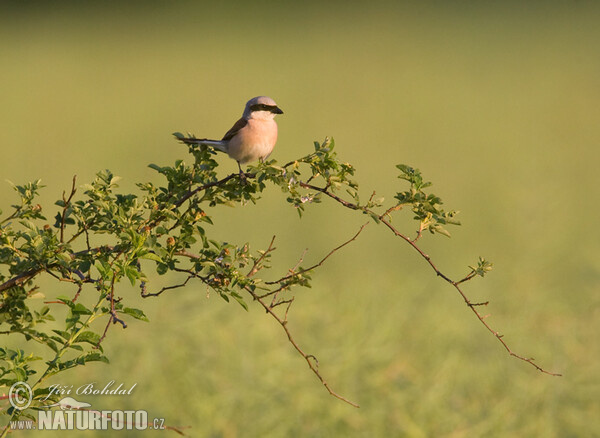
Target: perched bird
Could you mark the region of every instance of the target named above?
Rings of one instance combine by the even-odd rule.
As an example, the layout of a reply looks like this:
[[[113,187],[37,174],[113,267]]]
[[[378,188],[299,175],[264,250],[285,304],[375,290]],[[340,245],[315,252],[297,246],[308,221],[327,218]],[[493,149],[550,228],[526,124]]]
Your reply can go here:
[[[220,151],[227,153],[229,157],[237,161],[240,171],[242,175],[241,165],[258,160],[265,160],[272,152],[277,140],[278,128],[274,119],[275,115],[283,113],[274,100],[266,96],[259,96],[251,99],[247,102],[242,116],[224,136],[221,140],[200,139],[177,136],[179,140],[187,144],[198,144],[211,146]]]

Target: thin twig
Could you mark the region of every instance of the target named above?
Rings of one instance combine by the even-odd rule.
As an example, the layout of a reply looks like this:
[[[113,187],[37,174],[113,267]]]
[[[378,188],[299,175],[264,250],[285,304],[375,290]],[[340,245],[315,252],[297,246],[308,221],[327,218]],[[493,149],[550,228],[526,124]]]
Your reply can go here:
[[[187,277],[185,281],[179,284],[164,287],[158,291],[153,293],[148,293],[146,290],[145,285],[144,283],[144,287],[142,290],[141,296],[144,298],[149,297],[153,297],[161,295],[165,291],[179,288],[183,287],[188,283],[190,279],[191,279],[197,276],[192,274]]]
[[[404,204],[398,204],[389,208],[382,214],[379,217],[380,220],[387,216],[391,213],[395,211],[397,211],[403,208]]]
[[[369,223],[363,224],[355,234],[355,235],[340,245],[333,249],[317,263],[309,267],[294,273],[291,273],[277,280],[273,281],[265,282],[265,284],[270,285],[277,284],[294,277],[315,269],[315,268],[319,267],[331,256],[336,252],[355,240]]]
[[[359,405],[344,397],[334,391],[320,373],[318,369],[318,362],[315,357],[304,352],[295,340],[290,331],[287,325],[287,311],[285,319],[280,318],[270,306],[247,285],[244,289],[252,296],[254,300],[258,301],[268,314],[274,318],[282,328],[287,336],[290,343],[306,361],[309,367],[331,395],[353,406],[358,408]],[[311,357],[315,359],[316,364],[311,361]]]
[[[117,315],[115,307],[114,289],[114,285],[116,277],[116,273],[113,273],[112,279],[111,281],[110,292],[107,298],[110,302],[110,309],[109,311],[110,315],[109,320],[104,330],[103,334],[96,345],[96,348],[100,348],[100,345],[105,338],[109,327],[112,324],[120,323],[124,329],[127,328],[127,324],[121,319]]]
[[[71,192],[67,200],[66,196],[64,191],[63,194],[63,210],[61,215],[60,238],[60,242],[63,243],[64,241],[64,232],[67,210],[73,197],[76,192],[76,180],[77,176],[75,175],[73,176]]]
[[[475,271],[473,271],[470,273],[462,279],[456,282],[457,286],[458,285],[465,282],[470,280],[476,276],[477,275]]]
[[[319,191],[347,208],[354,210],[361,210],[369,214],[378,216],[380,220],[392,233],[406,242],[424,258],[437,275],[455,288],[462,298],[465,303],[489,332],[493,334],[503,346],[510,356],[530,364],[540,372],[554,376],[561,376],[561,374],[552,372],[545,369],[535,363],[533,358],[528,358],[514,352],[503,339],[503,335],[493,329],[485,320],[488,315],[484,316],[479,313],[477,309],[479,304],[475,305],[471,302],[461,288],[460,283],[464,282],[464,279],[460,281],[454,281],[438,269],[431,259],[415,242],[405,235],[399,232],[383,215],[379,216],[374,212],[367,208],[345,200],[323,188],[300,182],[301,186],[308,189]]]
[[[247,277],[251,277],[257,273],[262,267],[261,263],[262,263],[269,253],[273,252],[277,248],[273,247],[274,241],[276,236],[274,235],[272,238],[267,250],[264,251],[258,259],[256,259],[251,269],[247,275]]]

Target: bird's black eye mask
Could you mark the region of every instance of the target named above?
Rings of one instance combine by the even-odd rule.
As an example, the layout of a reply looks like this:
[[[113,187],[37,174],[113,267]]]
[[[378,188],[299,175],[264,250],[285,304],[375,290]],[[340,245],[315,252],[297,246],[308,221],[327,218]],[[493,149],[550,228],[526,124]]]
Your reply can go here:
[[[283,111],[275,105],[257,104],[253,104],[255,105],[250,106],[250,110],[253,111],[267,111],[276,114],[283,114]]]

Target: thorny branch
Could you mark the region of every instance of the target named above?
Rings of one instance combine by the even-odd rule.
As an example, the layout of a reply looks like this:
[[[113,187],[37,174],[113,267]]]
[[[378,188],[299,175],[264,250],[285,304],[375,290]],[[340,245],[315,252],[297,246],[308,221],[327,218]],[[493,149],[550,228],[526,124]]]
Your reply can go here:
[[[510,356],[528,363],[534,367],[540,372],[554,376],[561,376],[561,374],[552,372],[545,369],[535,363],[533,358],[526,357],[513,352],[512,350],[504,340],[502,334],[492,328],[485,320],[488,315],[482,315],[477,309],[477,307],[486,305],[489,303],[472,303],[459,285],[473,278],[475,274],[471,273],[461,280],[455,281],[439,270],[432,260],[430,256],[423,251],[416,243],[417,238],[413,240],[397,230],[385,216],[392,210],[389,210],[380,216],[370,209],[351,202],[347,201],[332,193],[328,189],[300,182],[301,186],[308,189],[317,191],[329,197],[345,207],[354,210],[361,210],[366,213],[377,216],[382,223],[396,236],[401,238],[420,254],[440,278],[453,286],[460,295],[462,299],[488,331],[494,335],[506,350]]]
[[[289,308],[293,302],[294,298],[277,301],[273,300],[269,305],[264,300],[265,298],[276,293],[289,286],[287,282],[290,278],[297,276],[320,267],[328,258],[345,246],[356,240],[368,223],[364,223],[360,228],[352,237],[332,250],[317,263],[308,268],[295,272],[289,274],[276,281],[265,283],[271,285],[280,283],[280,287],[267,293],[260,295],[247,286],[245,289],[266,311],[270,315],[275,319],[282,328],[286,334],[290,343],[306,361],[309,367],[331,395],[355,407],[359,407],[359,405],[342,396],[334,391],[320,373],[318,367],[318,361],[314,355],[305,353],[295,340],[287,325]],[[283,304],[288,304],[283,318],[275,313],[274,308]],[[273,241],[272,239],[269,249],[272,247]]]
[[[318,369],[318,362],[315,356],[307,354],[302,350],[292,335],[287,325],[287,310],[283,319],[277,315],[273,309],[273,306],[268,304],[259,296],[255,292],[248,288],[247,291],[265,310],[270,315],[278,322],[286,334],[290,343],[306,361],[309,367],[331,395],[353,406],[358,408],[359,405],[340,395],[334,391],[320,373]]]

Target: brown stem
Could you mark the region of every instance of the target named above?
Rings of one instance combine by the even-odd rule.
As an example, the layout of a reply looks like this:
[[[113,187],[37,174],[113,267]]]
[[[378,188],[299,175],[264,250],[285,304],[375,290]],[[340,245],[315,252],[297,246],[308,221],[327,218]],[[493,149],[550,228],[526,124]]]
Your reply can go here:
[[[318,362],[315,357],[304,352],[295,340],[288,327],[287,326],[287,309],[285,319],[280,318],[269,304],[265,303],[264,299],[259,296],[247,286],[245,290],[252,296],[254,300],[258,301],[268,314],[275,319],[282,328],[287,336],[288,339],[291,344],[306,361],[309,367],[316,376],[331,395],[353,406],[358,408],[359,405],[335,392],[329,385],[318,370]]]
[[[363,224],[355,234],[355,235],[340,245],[331,250],[328,254],[315,264],[307,268],[301,270],[297,272],[293,272],[275,281],[264,282],[266,284],[271,285],[279,283],[312,270],[316,268],[321,266],[328,258],[341,249],[355,240],[360,234],[363,230],[368,224],[368,223]]]
[[[477,308],[482,303],[472,303],[468,298],[461,288],[459,284],[471,278],[467,278],[460,281],[454,281],[438,269],[431,259],[431,257],[425,253],[420,248],[416,243],[416,239],[412,240],[408,237],[400,232],[385,218],[385,214],[380,216],[368,208],[361,206],[345,200],[323,188],[301,182],[301,186],[308,189],[319,191],[347,208],[354,210],[360,210],[372,215],[378,216],[380,220],[395,236],[399,237],[409,244],[412,248],[420,254],[435,272],[437,276],[441,277],[445,281],[453,286],[459,294],[465,303],[487,330],[494,335],[506,350],[510,356],[528,363],[534,367],[540,372],[554,376],[561,376],[561,374],[552,372],[545,369],[535,363],[533,358],[529,358],[515,353],[511,349],[503,339],[502,335],[491,327],[484,319],[488,316],[480,314]]]

